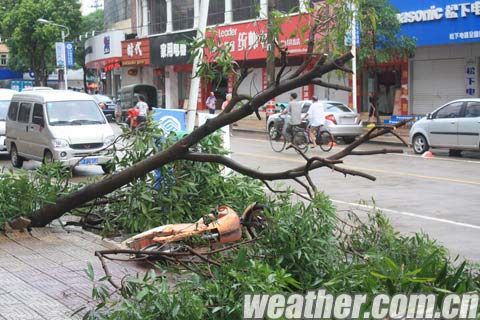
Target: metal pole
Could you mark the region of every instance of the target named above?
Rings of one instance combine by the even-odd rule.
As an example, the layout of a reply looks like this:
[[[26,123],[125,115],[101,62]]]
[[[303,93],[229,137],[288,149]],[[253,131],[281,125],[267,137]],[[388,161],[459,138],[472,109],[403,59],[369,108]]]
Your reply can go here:
[[[351,31],[352,35],[351,39],[352,43],[352,49],[351,51],[353,56],[352,65],[353,74],[352,75],[352,89],[353,103],[352,107],[354,112],[358,112],[357,99],[357,62],[356,51],[357,33],[356,35],[357,27],[356,28],[357,20],[357,13],[356,8],[354,4],[352,4],[353,14],[352,25],[352,29]]]
[[[62,39],[63,45],[64,51],[63,49],[64,67],[63,65],[64,75],[64,90],[68,90],[67,73],[67,69],[66,52],[65,35],[65,34],[64,30],[61,30]]]
[[[203,58],[203,50],[199,49],[194,59],[193,64],[189,97],[189,100],[186,118],[186,128],[188,131],[192,131],[194,127],[195,121],[195,117],[197,109],[197,104],[199,93],[200,81],[200,77],[196,76],[197,73]],[[201,0],[199,16],[199,22],[197,32],[197,39],[201,39],[205,36],[207,21],[209,5],[209,0]]]

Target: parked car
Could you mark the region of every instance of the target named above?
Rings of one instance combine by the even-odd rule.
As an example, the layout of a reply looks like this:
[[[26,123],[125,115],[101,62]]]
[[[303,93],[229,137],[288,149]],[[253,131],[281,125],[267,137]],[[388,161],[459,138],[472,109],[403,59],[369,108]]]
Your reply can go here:
[[[115,111],[116,105],[110,97],[104,95],[94,94],[96,95],[92,95],[92,96],[100,107],[107,118],[107,119],[112,120],[115,116]]]
[[[360,136],[363,132],[363,127],[360,114],[354,112],[347,106],[340,102],[327,100],[318,101],[320,102],[324,110],[325,116],[325,125],[330,132],[335,138],[340,137],[347,143],[350,143],[354,141],[356,137]],[[272,130],[275,120],[281,115],[278,113],[270,116],[267,120],[267,129],[269,133]],[[312,103],[311,100],[298,101],[302,106],[302,118],[307,113]],[[288,106],[288,103],[284,103],[280,104]]]
[[[12,97],[17,91],[12,90],[8,89],[0,89],[0,151],[6,151],[5,140],[5,123],[9,105]]]
[[[426,115],[426,117],[416,122],[412,127],[410,131],[410,138],[414,152],[418,154],[422,154],[430,148],[449,148],[451,156],[460,154],[462,150],[480,150],[480,99],[473,98],[471,99],[461,99],[452,101],[440,107],[433,112]]]
[[[114,141],[114,134],[104,115],[93,98],[87,94],[70,91],[52,90],[44,90],[18,93],[12,96],[7,115],[6,124],[6,138],[5,143],[10,154],[12,165],[17,168],[22,167],[24,160],[33,160],[46,162],[59,161],[65,166],[72,167],[77,164],[84,165],[100,165],[106,174],[113,168],[108,164],[113,158],[112,148],[103,149]]]

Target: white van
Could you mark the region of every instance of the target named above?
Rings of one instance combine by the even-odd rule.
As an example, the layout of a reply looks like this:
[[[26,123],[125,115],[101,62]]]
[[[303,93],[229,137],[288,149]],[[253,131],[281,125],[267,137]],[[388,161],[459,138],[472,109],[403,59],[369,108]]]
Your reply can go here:
[[[7,89],[0,89],[0,151],[4,151],[6,150],[5,141],[5,124],[7,113],[12,96],[16,93],[18,92],[13,90]]]
[[[6,138],[5,143],[10,154],[12,165],[17,168],[22,167],[24,160],[34,160],[46,162],[59,161],[64,165],[70,167],[74,166],[82,157],[88,156],[79,162],[80,165],[101,165],[106,174],[110,171],[107,162],[113,158],[112,148],[101,150],[106,146],[112,143],[114,139],[114,134],[103,113],[93,98],[87,94],[70,91],[52,90],[43,90],[18,93],[12,97],[8,112],[6,123]]]

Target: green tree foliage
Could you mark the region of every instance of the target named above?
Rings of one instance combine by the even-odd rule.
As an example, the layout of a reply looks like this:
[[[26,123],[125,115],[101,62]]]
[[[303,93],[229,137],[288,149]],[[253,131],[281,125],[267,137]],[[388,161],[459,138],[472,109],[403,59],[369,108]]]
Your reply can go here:
[[[84,73],[84,89],[87,90],[87,76],[89,75],[89,71],[85,65],[85,58],[86,54],[85,49],[85,40],[89,37],[101,33],[104,27],[104,15],[103,10],[97,10],[87,15],[82,17],[81,24],[76,37],[77,40],[75,46],[75,61],[77,65],[83,69]]]
[[[358,15],[360,23],[360,28],[361,44],[357,54],[361,65],[367,63],[372,64],[384,62],[397,58],[405,58],[412,54],[415,47],[415,40],[411,38],[401,34],[401,27],[396,15],[399,11],[390,4],[389,0],[358,0]]]
[[[0,32],[7,44],[10,50],[10,67],[17,71],[26,72],[30,70],[35,73],[35,85],[45,85],[49,73],[55,69],[55,42],[61,41],[61,28],[50,25],[45,25],[37,23],[37,19],[42,18],[60,24],[64,25],[70,28],[70,34],[74,34],[78,31],[80,16],[80,5],[78,1],[74,0],[16,0],[12,1],[4,0],[0,3],[0,7],[5,8],[0,16]]]

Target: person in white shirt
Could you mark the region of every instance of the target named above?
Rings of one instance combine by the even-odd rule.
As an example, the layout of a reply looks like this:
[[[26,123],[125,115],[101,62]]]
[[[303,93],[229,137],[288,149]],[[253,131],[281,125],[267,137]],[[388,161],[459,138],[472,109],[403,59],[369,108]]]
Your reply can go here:
[[[135,107],[138,111],[137,122],[139,124],[145,122],[146,122],[148,112],[149,108],[147,103],[145,102],[145,98],[141,95],[140,95],[136,98],[138,98],[138,101]]]
[[[325,117],[324,106],[319,102],[317,97],[313,95],[312,100],[313,102],[310,107],[308,111],[307,115],[309,122],[309,134],[313,149],[316,146],[315,132],[319,129],[317,128],[325,124]]]

